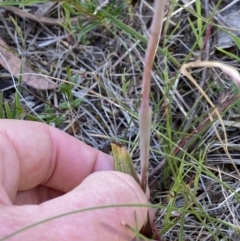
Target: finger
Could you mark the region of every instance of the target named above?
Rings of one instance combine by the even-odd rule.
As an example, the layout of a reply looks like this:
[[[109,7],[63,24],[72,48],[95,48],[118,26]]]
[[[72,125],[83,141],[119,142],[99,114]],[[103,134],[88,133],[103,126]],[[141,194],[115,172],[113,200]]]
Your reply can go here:
[[[17,192],[16,198],[15,199],[13,203],[15,205],[23,205],[36,204],[36,205],[40,204],[44,202],[60,196],[64,195],[65,193],[58,190],[47,187],[40,185],[30,190],[29,190]]]
[[[40,204],[44,202],[60,196],[64,194],[66,194],[65,193],[55,189],[50,188],[45,186],[40,185],[36,187],[35,188],[24,191],[18,191],[14,201],[13,204],[16,205],[21,205],[36,204]],[[149,201],[150,195],[150,191],[148,187],[146,191],[146,196]],[[141,178],[140,174],[139,177],[140,178]]]
[[[113,166],[112,157],[97,150],[89,146],[61,131],[57,129],[41,123],[27,121],[5,120],[0,120],[0,184],[4,185],[0,188],[0,202],[9,203],[8,196],[12,202],[18,190],[28,190],[40,184],[65,192],[71,190],[79,184],[87,176],[94,171],[107,170],[112,170]]]
[[[0,205],[0,223],[4,223],[4,227],[0,225],[0,235],[1,237],[33,223],[53,216],[79,209],[83,210],[87,208],[99,206],[126,204],[138,204],[143,205],[147,203],[147,198],[133,178],[131,176],[117,172],[99,172],[91,175],[84,180],[81,185],[63,196],[44,203],[39,206],[35,205],[17,206],[6,206],[3,210]],[[58,218],[26,230],[12,237],[11,241],[18,240],[26,240],[26,237],[31,237],[31,240],[58,240],[62,241],[67,240],[84,240],[93,241],[98,240],[111,241],[132,240],[135,235],[130,229],[123,224],[123,222],[127,224],[131,227],[140,229],[145,221],[148,209],[140,206],[135,207],[124,207],[100,208]]]

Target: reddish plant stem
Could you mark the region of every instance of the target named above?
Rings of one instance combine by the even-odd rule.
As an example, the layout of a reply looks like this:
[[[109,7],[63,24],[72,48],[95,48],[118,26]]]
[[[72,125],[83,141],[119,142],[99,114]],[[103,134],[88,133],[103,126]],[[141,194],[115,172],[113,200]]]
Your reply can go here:
[[[150,38],[148,44],[146,52],[145,62],[143,74],[142,91],[142,102],[140,108],[139,115],[140,137],[140,148],[141,170],[141,187],[145,193],[148,183],[148,175],[149,153],[150,138],[151,126],[151,116],[150,97],[151,73],[155,56],[159,41],[162,26],[163,16],[164,12],[165,0],[160,1],[156,0],[155,3],[155,11],[152,22]]]

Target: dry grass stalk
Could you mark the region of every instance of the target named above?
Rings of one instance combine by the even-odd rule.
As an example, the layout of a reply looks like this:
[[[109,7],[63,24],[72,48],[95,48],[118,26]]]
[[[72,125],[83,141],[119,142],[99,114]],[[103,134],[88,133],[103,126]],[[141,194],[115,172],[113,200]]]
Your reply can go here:
[[[181,69],[180,70],[182,74],[188,77],[195,86],[205,98],[214,110],[213,113],[215,113],[219,120],[223,129],[225,142],[223,142],[218,132],[215,129],[215,132],[224,150],[228,157],[232,162],[233,165],[238,175],[240,176],[240,173],[234,162],[232,160],[231,156],[228,151],[227,144],[228,144],[227,137],[224,124],[219,112],[215,105],[213,103],[208,96],[204,91],[198,84],[187,69],[190,68],[204,67],[219,68],[229,76],[235,82],[238,87],[240,87],[240,75],[238,71],[233,67],[219,62],[209,61],[201,61],[199,62],[192,62],[182,65]],[[209,117],[210,120],[214,120],[213,119],[212,113]]]
[[[151,33],[146,52],[145,62],[143,75],[142,88],[142,100],[139,113],[140,138],[140,148],[141,170],[141,187],[145,193],[148,183],[148,177],[149,155],[150,136],[151,128],[151,111],[149,94],[150,92],[151,74],[153,63],[158,45],[162,27],[163,17],[164,13],[165,1],[155,0],[155,11],[152,22],[151,29]]]

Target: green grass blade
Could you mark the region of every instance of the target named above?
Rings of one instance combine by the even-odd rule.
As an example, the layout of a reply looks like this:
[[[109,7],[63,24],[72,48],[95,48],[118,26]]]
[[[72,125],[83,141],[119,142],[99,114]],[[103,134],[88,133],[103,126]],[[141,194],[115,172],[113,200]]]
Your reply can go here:
[[[8,102],[5,102],[4,105],[7,119],[13,119],[13,117],[10,106],[9,106]]]
[[[5,113],[3,107],[3,93],[4,92],[0,91],[0,118],[3,119],[5,118]]]

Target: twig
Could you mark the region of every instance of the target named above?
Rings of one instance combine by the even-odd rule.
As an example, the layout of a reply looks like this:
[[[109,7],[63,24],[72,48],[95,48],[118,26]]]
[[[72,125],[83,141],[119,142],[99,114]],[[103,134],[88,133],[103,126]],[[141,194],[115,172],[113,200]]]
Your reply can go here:
[[[22,10],[16,7],[10,6],[1,6],[4,8],[9,11],[10,11],[23,18],[27,18],[43,24],[53,25],[64,24],[64,22],[67,20],[64,18],[59,18],[57,19],[51,18],[35,15],[32,14]],[[77,22],[79,17],[74,17],[69,19],[73,23]]]

